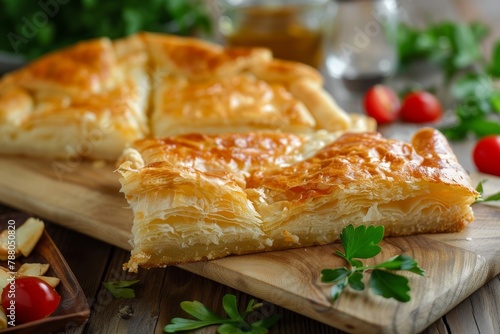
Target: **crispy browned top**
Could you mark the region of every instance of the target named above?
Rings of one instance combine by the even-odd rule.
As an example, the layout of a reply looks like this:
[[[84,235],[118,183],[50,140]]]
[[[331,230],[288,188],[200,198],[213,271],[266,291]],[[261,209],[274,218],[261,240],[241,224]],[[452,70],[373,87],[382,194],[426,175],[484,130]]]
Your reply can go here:
[[[10,96],[2,95],[0,109],[4,115],[12,113],[11,117],[21,118],[14,114],[26,109],[27,102],[32,104],[31,115],[40,119],[42,114],[34,115],[41,110],[46,115],[72,110],[86,108],[88,112],[99,113],[103,110],[110,111],[117,115],[121,112],[130,112],[130,108],[117,108],[116,105],[131,105],[142,99],[147,100],[148,94],[159,89],[162,97],[156,101],[158,113],[180,122],[187,117],[193,120],[197,119],[212,125],[243,124],[250,128],[285,128],[289,125],[305,128],[314,128],[315,124],[306,107],[291,94],[276,78],[286,81],[291,77],[306,75],[311,78],[320,77],[316,70],[296,63],[273,63],[270,51],[260,48],[226,48],[196,39],[149,33],[142,33],[115,41],[103,38],[86,41],[46,55],[34,61],[27,66],[0,79],[0,91],[16,92]],[[267,63],[271,63],[261,68],[268,72],[275,68],[273,83],[258,79],[247,72],[253,67],[257,69]],[[152,70],[160,72],[162,78],[151,78],[149,86],[140,87],[141,76],[150,75]],[[147,111],[145,106],[140,112],[145,119]],[[21,102],[19,94],[22,90],[24,95]],[[140,89],[145,96],[137,96]],[[67,114],[67,119],[78,119]],[[24,113],[23,118],[30,116]]]
[[[268,130],[298,133],[311,133],[318,129],[334,131],[356,128],[350,117],[338,107],[320,85],[323,79],[317,70],[304,64],[273,59],[269,50],[260,48],[228,48],[196,39],[149,33],[141,33],[114,41],[102,38],[83,42],[47,55],[0,79],[0,125],[6,125],[21,135],[34,129],[58,127],[72,129],[86,129],[108,123],[111,137],[119,132],[120,144],[114,145],[114,149],[150,134],[161,136],[191,132],[211,133],[235,131],[239,132]],[[358,122],[368,129],[370,122]],[[13,143],[5,140],[9,146]]]
[[[201,173],[217,170],[229,173],[241,170],[249,172],[246,176],[246,188],[257,188],[264,189],[268,197],[277,196],[289,198],[317,197],[333,191],[338,187],[367,182],[379,186],[383,184],[390,188],[392,182],[417,182],[421,180],[459,186],[473,194],[475,191],[465,170],[461,167],[443,135],[435,129],[426,128],[417,131],[410,143],[386,138],[377,133],[346,133],[311,156],[307,152],[308,137],[274,133],[229,134],[207,136],[199,135],[178,136],[155,140],[144,140],[136,143],[135,147],[142,155],[147,167],[158,167],[157,162],[168,161],[170,165],[160,165],[167,170],[172,166],[188,166],[196,169]]]
[[[311,67],[300,63],[277,59],[275,59],[271,62],[266,62],[263,64],[252,65],[251,72],[258,78],[270,82],[283,84],[287,85],[295,80],[304,79],[311,80],[319,85],[323,85],[323,79],[319,73]]]
[[[281,85],[268,83],[248,74],[241,74],[224,78],[192,82],[172,76],[164,79],[161,94],[158,98],[156,110],[159,118],[164,117],[172,118],[182,122],[193,124],[198,121],[201,127],[217,125],[222,127],[227,125],[269,128],[281,128],[291,126],[302,126],[306,128],[314,128],[315,124],[314,119],[310,117],[306,108],[302,102],[297,99]]]
[[[272,57],[269,50],[261,48],[224,48],[220,46],[193,38],[187,38],[148,33],[142,33],[141,36],[144,40],[154,60],[159,66],[164,67],[178,75],[197,80],[228,76],[239,72],[249,67],[254,64],[259,64],[269,61]]]
[[[146,166],[151,166],[159,162],[166,161],[174,165],[188,166],[196,168],[203,172],[208,171],[248,171],[258,169],[268,169],[274,166],[291,164],[301,159],[302,149],[306,137],[292,134],[266,132],[255,132],[257,133],[236,134],[230,133],[215,135],[189,134],[158,139],[146,139],[135,142],[134,146],[141,154]]]
[[[312,157],[292,166],[286,167],[280,170],[258,171],[252,174],[247,180],[247,188],[265,188],[268,196],[283,196],[303,199],[320,195],[331,192],[336,188],[354,184],[366,184],[368,188],[384,185],[390,187],[393,182],[418,182],[422,180],[459,186],[468,190],[471,194],[476,192],[470,183],[470,179],[463,167],[459,164],[446,139],[438,130],[426,128],[416,132],[410,144],[397,140],[387,139],[378,133],[346,133]]]
[[[111,41],[107,39],[103,38],[79,43],[75,45],[49,54],[31,63],[30,65],[8,75],[2,81],[5,83],[9,83],[31,88],[56,89],[60,91],[79,91],[83,93],[99,92],[103,90],[112,78],[115,61]]]

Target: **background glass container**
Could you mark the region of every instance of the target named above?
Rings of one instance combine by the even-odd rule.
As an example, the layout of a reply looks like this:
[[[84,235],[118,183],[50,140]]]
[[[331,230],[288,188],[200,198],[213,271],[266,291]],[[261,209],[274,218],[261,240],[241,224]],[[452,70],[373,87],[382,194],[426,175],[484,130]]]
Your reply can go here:
[[[336,0],[335,14],[325,36],[325,48],[326,56],[325,63],[327,71],[332,77],[340,79],[349,87],[362,86],[368,86],[381,81],[386,77],[394,73],[397,67],[397,53],[395,41],[399,10],[399,3],[395,0]]]
[[[219,0],[218,30],[225,44],[231,46],[262,46],[272,50],[274,57],[302,62],[318,68],[322,61],[322,49],[324,26],[325,20],[329,18],[329,0],[274,0],[268,1],[260,0]]]

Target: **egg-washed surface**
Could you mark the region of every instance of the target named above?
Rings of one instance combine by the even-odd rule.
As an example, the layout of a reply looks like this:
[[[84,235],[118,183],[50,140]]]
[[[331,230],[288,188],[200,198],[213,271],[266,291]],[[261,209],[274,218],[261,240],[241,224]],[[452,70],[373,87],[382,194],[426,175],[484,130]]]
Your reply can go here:
[[[264,130],[298,133],[311,133],[317,129],[336,130],[369,130],[374,128],[373,120],[358,116],[351,117],[342,110],[322,87],[322,78],[315,69],[302,64],[274,59],[268,50],[260,48],[227,48],[195,39],[148,33],[142,33],[114,41],[104,38],[87,41],[47,55],[22,68],[3,77],[0,81],[0,152],[56,158],[70,158],[76,156],[112,160],[119,156],[126,144],[145,137],[162,136],[195,132],[206,133],[242,132]]]
[[[384,138],[379,133],[336,133],[320,131],[309,135],[286,134],[270,132],[205,135],[193,134],[138,141],[122,155],[120,168],[122,191],[134,212],[132,257],[125,267],[135,272],[139,266],[154,267],[218,258],[229,255],[331,243],[337,239],[342,229],[349,224],[384,225],[387,236],[399,236],[423,233],[452,232],[461,230],[474,219],[471,205],[479,195],[472,186],[468,175],[458,162],[443,135],[435,129],[426,128],[416,132],[410,143]]]

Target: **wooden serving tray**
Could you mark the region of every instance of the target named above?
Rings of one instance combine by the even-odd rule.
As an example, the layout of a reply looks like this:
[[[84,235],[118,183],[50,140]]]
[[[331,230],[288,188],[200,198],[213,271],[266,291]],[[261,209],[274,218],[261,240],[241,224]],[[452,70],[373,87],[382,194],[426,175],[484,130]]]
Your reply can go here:
[[[20,257],[15,260],[16,272],[23,263],[40,263],[49,264],[50,267],[46,275],[59,278],[60,282],[56,289],[61,297],[61,301],[57,309],[50,316],[34,321],[26,323],[18,323],[14,326],[0,330],[1,334],[8,333],[36,334],[57,332],[65,329],[67,324],[70,323],[77,325],[83,324],[90,317],[90,307],[86,298],[85,294],[76,278],[52,239],[45,229],[42,235],[31,254],[27,257]],[[20,213],[11,215],[7,214],[0,215],[0,226],[1,230],[7,229],[8,220],[14,220],[17,229],[29,218],[27,214]],[[9,264],[7,261],[0,261],[0,264],[7,269]]]
[[[383,260],[401,253],[405,253],[415,258],[428,274],[426,278],[409,273],[412,300],[407,303],[401,303],[376,296],[366,291],[345,293],[339,300],[332,304],[329,299],[329,286],[320,283],[320,271],[325,268],[332,268],[345,265],[341,259],[331,254],[341,246],[337,244],[239,256],[233,256],[218,260],[180,266],[187,270],[222,283],[348,332],[393,333],[415,333],[423,330],[491,279],[500,273],[500,208],[477,203],[474,207],[476,221],[460,233],[427,235],[384,239],[382,252],[375,260]],[[130,249],[129,241],[133,215],[119,189],[118,175],[114,172],[114,166],[80,161],[44,161],[24,158],[0,157],[0,201],[124,249]],[[500,180],[490,177],[485,190],[500,190]],[[474,175],[475,183],[482,176]]]

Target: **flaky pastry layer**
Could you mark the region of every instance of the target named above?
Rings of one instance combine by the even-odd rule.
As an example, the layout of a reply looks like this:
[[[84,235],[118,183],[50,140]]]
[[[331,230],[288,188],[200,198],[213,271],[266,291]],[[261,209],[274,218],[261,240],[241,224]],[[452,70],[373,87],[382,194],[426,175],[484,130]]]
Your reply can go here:
[[[331,243],[337,239],[342,229],[348,225],[372,224],[385,226],[387,236],[400,236],[420,233],[453,232],[461,230],[474,219],[471,205],[478,196],[467,174],[457,161],[444,136],[435,129],[425,128],[417,132],[409,143],[383,138],[379,133],[329,133],[320,131],[309,135],[300,135],[264,132],[260,133],[201,135],[185,135],[138,141],[122,155],[120,168],[122,191],[134,211],[134,217],[131,260],[124,267],[135,272],[140,267],[154,267],[223,257],[228,255]]]
[[[129,37],[113,41],[103,38],[83,42],[42,57],[23,68],[7,75],[0,80],[0,152],[66,159],[77,156],[115,161],[127,144],[148,136],[165,136],[195,132],[204,133],[241,132],[269,130],[298,133],[310,133],[320,128],[331,131],[346,130],[358,127],[372,131],[375,125],[372,119],[358,116],[356,121],[341,109],[322,87],[322,78],[316,70],[306,65],[274,59],[269,50],[258,48],[228,48],[196,39],[149,33],[140,33]]]

